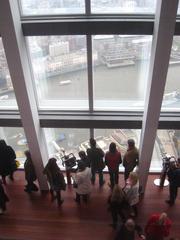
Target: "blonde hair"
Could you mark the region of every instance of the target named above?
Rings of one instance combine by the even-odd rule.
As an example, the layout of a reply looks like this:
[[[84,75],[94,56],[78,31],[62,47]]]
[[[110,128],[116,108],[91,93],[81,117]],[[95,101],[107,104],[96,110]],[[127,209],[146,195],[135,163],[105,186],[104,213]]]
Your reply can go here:
[[[137,173],[135,172],[130,172],[129,177],[130,181],[131,179],[132,185],[134,185],[138,182],[139,178]]]
[[[117,184],[116,184],[113,189],[111,199],[111,201],[123,202],[122,201],[125,196],[125,195],[121,187]]]

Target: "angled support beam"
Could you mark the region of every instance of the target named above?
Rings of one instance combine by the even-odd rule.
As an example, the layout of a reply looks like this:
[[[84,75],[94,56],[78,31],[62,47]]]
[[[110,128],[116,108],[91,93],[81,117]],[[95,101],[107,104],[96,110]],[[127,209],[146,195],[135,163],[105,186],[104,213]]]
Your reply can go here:
[[[19,12],[18,5],[16,0],[2,0],[0,5],[0,25],[1,33],[6,55],[9,69],[18,105],[22,121],[28,144],[36,171],[41,191],[42,190],[47,190],[48,188],[47,182],[42,172],[43,170],[43,161],[47,162],[48,155],[46,146],[43,135],[43,131],[40,127],[40,123],[39,123],[37,107],[34,94],[32,82],[32,77],[30,73],[29,62],[27,55],[27,52],[25,44],[25,38],[23,35],[21,25]]]
[[[148,175],[150,165],[154,146],[160,113],[166,80],[172,43],[175,28],[177,8],[178,8],[178,0],[168,1],[158,0],[155,19],[153,39],[152,46],[150,63],[149,76],[148,74],[149,79],[146,94],[146,101],[144,114],[142,128],[140,148],[140,160],[139,169],[140,183],[144,191],[146,186]]]

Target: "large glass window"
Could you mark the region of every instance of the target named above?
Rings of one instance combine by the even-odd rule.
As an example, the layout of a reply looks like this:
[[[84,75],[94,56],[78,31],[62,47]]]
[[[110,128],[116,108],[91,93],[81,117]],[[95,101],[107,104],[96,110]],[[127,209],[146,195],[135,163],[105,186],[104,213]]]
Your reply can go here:
[[[180,130],[158,130],[157,133],[154,149],[152,159],[150,170],[153,171],[160,171],[162,168],[162,158],[166,156],[166,155],[173,156],[176,158],[180,156]]]
[[[4,50],[3,45],[2,39],[0,37],[0,109],[6,109],[4,110],[13,109],[17,109],[17,105],[14,92],[12,83],[9,72],[8,67]]]
[[[62,161],[61,157],[64,155],[63,151],[65,151],[65,154],[70,154],[70,153],[74,154],[77,159],[78,157],[78,153],[81,149],[82,150],[86,151],[86,149],[88,146],[90,135],[90,133],[88,129],[75,129],[73,128],[69,129],[49,128],[45,128],[44,131],[45,132],[45,136],[48,148],[49,156],[51,157],[55,157],[58,159],[58,163],[61,167],[62,165]]]
[[[85,5],[84,7],[85,2],[84,1],[86,0],[20,0],[20,4],[22,13],[22,15],[26,16],[27,15],[44,15],[67,14],[80,14],[85,13]]]
[[[155,13],[156,1],[157,0],[91,0],[91,3],[92,13],[99,13],[99,14],[103,13],[107,13],[126,14],[151,14]]]
[[[30,51],[35,82],[39,106],[40,109],[82,110],[88,110],[88,92],[87,69],[87,59],[86,40],[85,36],[71,36],[56,36],[34,37],[28,37],[28,44]]]
[[[7,145],[9,145],[13,148],[16,153],[16,157],[18,161],[19,160],[21,165],[20,166],[22,169],[24,166],[24,159],[25,161],[24,151],[28,149],[27,141],[25,135],[24,131],[22,128],[14,127],[0,127],[0,139],[4,139],[6,141]]]
[[[150,55],[152,38],[151,36],[143,36],[115,35],[97,35],[93,37],[93,61],[94,93],[94,106],[95,110],[144,110],[145,89],[146,89]]]
[[[167,78],[164,95],[162,105],[161,111],[179,111],[180,109],[180,83],[179,79],[180,73],[180,37],[178,36],[174,36],[171,52],[169,66]]]

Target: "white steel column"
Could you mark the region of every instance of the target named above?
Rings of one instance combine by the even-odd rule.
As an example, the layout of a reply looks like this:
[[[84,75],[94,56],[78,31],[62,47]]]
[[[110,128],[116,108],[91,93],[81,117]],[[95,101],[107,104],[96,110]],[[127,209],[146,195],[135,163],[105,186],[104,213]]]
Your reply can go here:
[[[139,165],[140,183],[144,192],[146,186],[154,145],[161,107],[164,91],[169,62],[170,55],[171,49],[175,26],[177,9],[178,5],[178,0],[157,0],[157,6],[155,20],[153,37],[151,54],[149,74],[148,76],[149,78],[146,94],[145,110],[144,113],[142,129],[140,147],[140,161]]]
[[[47,161],[48,155],[43,133],[39,123],[37,107],[34,94],[31,75],[29,65],[29,60],[27,56],[27,51],[25,43],[25,38],[22,32],[18,4],[16,0],[1,0],[0,7],[0,31],[2,38],[12,81],[22,121],[28,144],[36,171],[41,191],[42,190],[47,190],[48,188],[47,182],[42,172],[43,170],[43,160],[45,164]]]

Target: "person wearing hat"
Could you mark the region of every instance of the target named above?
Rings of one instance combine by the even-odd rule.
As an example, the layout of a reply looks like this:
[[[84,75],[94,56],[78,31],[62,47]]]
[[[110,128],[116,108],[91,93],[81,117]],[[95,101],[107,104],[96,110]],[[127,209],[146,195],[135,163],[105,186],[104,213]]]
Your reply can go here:
[[[138,149],[137,149],[135,145],[135,141],[133,139],[129,139],[127,142],[128,144],[128,148],[123,158],[123,165],[125,169],[124,176],[125,182],[128,178],[131,171],[132,172],[137,165],[138,165],[139,155]]]
[[[81,201],[81,195],[83,200],[83,201],[87,203],[88,198],[91,191],[91,171],[89,167],[86,167],[85,163],[84,162],[80,160],[78,163],[78,170],[75,175],[74,179],[75,185],[74,184],[75,188],[76,196],[75,200],[79,205]]]

